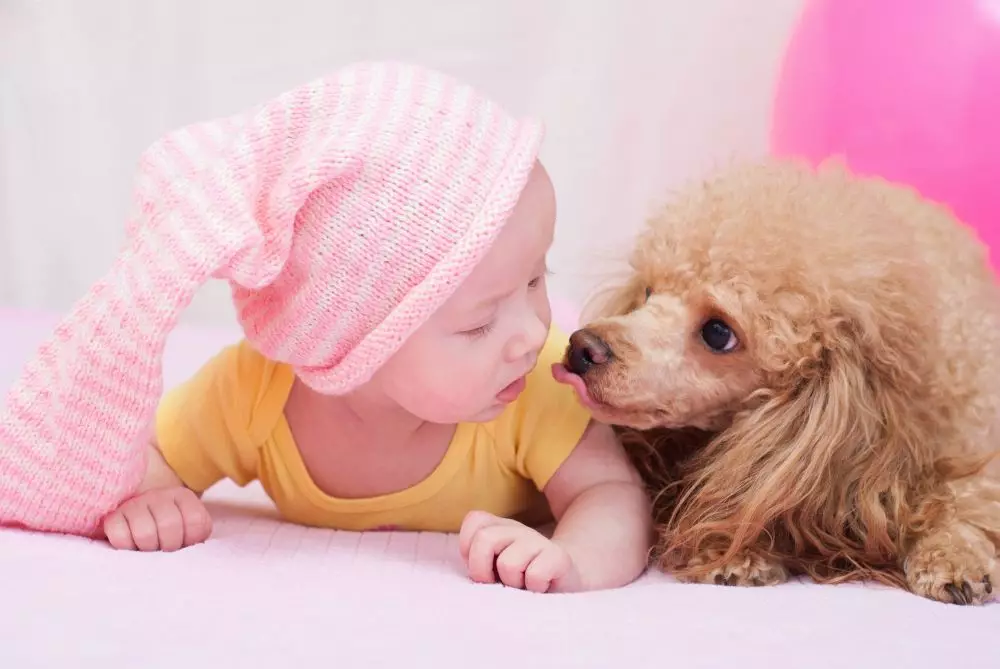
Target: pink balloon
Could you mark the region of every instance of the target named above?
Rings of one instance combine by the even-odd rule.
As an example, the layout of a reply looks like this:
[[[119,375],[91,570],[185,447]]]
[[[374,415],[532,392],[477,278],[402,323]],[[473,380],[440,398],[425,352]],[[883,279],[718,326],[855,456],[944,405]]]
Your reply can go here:
[[[771,143],[775,155],[802,157],[814,163],[831,156],[841,156],[854,171],[910,184],[925,196],[950,206],[957,216],[976,229],[981,239],[990,247],[993,266],[1000,269],[1000,0],[809,0],[789,46],[775,99]]]

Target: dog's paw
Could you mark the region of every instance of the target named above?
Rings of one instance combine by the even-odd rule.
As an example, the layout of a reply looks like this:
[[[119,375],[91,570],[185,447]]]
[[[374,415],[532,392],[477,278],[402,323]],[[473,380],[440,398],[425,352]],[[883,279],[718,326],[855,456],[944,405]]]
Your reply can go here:
[[[997,577],[997,562],[993,544],[977,530],[966,526],[938,531],[918,541],[905,560],[904,571],[910,589],[916,594],[943,602],[964,605],[974,605],[981,604],[992,598],[994,581]]]
[[[742,551],[735,557],[721,566],[715,567],[706,573],[697,577],[683,580],[711,584],[733,586],[763,586],[776,585],[787,581],[788,573],[783,565],[763,557],[752,551]],[[725,553],[719,550],[696,556],[689,561],[689,566],[698,566],[715,562]]]

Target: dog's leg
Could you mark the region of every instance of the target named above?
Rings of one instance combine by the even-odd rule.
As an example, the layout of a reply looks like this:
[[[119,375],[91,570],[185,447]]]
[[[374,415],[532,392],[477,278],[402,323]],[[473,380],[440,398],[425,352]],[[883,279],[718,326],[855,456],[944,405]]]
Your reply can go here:
[[[788,578],[788,572],[782,564],[752,548],[742,550],[733,558],[701,575],[691,577],[679,576],[680,581],[739,586],[762,586],[775,585],[785,582]],[[688,561],[688,566],[695,567],[716,562],[727,552],[722,549],[708,549],[702,553],[696,555]]]
[[[1000,562],[997,558],[997,551],[1000,544],[1000,482],[982,475],[950,483],[949,487],[953,497],[941,520],[917,537],[904,559],[903,569],[910,588],[915,593],[932,599],[955,604],[979,604],[991,598],[995,587],[1000,587]]]

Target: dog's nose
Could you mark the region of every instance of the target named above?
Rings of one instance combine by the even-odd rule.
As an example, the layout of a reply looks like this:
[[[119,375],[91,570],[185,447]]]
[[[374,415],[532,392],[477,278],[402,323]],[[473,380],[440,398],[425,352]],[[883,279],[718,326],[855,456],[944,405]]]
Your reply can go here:
[[[598,336],[585,328],[573,333],[570,338],[567,359],[567,365],[570,371],[581,376],[585,374],[593,367],[605,364],[611,358],[611,348]]]

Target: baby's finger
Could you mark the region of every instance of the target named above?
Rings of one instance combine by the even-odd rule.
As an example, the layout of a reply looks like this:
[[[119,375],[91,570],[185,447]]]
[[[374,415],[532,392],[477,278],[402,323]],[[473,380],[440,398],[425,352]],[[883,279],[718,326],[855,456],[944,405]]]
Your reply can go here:
[[[464,561],[468,562],[470,548],[474,538],[480,530],[491,525],[497,524],[502,520],[498,517],[485,511],[471,511],[465,517],[461,526],[459,534],[459,551]]]
[[[103,527],[106,538],[112,547],[119,550],[136,550],[128,523],[124,516],[120,511],[116,511],[109,516],[104,520]]]
[[[495,561],[496,570],[501,582],[508,586],[520,589],[525,587],[525,571],[528,566],[542,550],[545,544],[536,537],[524,537],[513,542],[498,554]]]
[[[172,496],[164,495],[153,499],[148,507],[156,526],[159,549],[166,552],[176,551],[184,545],[184,523],[181,513]]]
[[[483,583],[496,583],[495,557],[512,543],[516,537],[516,530],[508,526],[495,525],[481,529],[474,537],[468,553],[467,563],[469,576],[473,581]]]
[[[174,500],[183,518],[184,538],[183,546],[188,546],[201,543],[207,540],[211,533],[212,527],[211,517],[204,505],[194,492],[187,490],[175,496]]]
[[[147,503],[140,500],[135,500],[141,503],[130,503],[123,508],[122,512],[128,524],[133,541],[137,549],[141,551],[156,551],[159,546],[157,527]]]
[[[566,574],[573,565],[567,553],[560,549],[550,547],[550,549],[541,551],[526,568],[524,576],[525,582],[525,589],[534,592],[542,593],[546,592],[551,588],[552,582]]]

